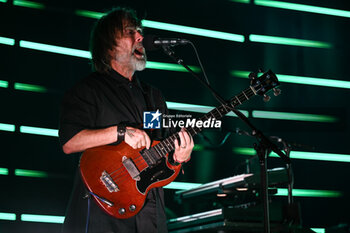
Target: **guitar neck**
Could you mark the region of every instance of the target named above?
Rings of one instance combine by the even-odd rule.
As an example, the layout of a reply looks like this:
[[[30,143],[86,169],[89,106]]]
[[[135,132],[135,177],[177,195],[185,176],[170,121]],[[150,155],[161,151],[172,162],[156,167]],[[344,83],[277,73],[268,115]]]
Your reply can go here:
[[[250,87],[243,91],[239,94],[230,99],[227,104],[223,104],[204,115],[198,121],[204,121],[212,119],[216,119],[216,120],[220,119],[224,116],[229,112],[230,112],[232,107],[235,107],[240,105],[244,102],[248,100],[253,96],[257,94],[253,87]],[[164,156],[175,149],[174,142],[177,139],[179,142],[179,137],[178,133],[175,133],[154,146],[155,150],[162,156]],[[203,127],[187,127],[186,130],[192,137],[201,131],[202,131]]]

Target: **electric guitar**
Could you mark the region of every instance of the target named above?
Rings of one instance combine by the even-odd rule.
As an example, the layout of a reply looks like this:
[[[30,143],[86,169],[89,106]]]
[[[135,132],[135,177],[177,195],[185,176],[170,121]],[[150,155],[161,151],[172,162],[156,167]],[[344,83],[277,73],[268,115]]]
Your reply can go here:
[[[124,142],[117,145],[108,145],[87,149],[82,155],[80,162],[80,170],[82,178],[89,191],[97,203],[105,212],[114,217],[122,219],[129,218],[135,215],[140,211],[144,204],[145,199],[150,189],[167,185],[175,179],[179,173],[182,165],[172,165],[168,160],[168,153],[174,150],[174,141],[178,136],[178,132],[161,141],[154,141],[149,149],[134,149]],[[278,79],[274,73],[270,70],[259,77],[250,74],[251,84],[248,88],[232,98],[227,103],[212,110],[199,119],[203,121],[211,118],[219,119],[229,112],[231,108],[239,105],[256,95],[262,95],[266,97],[266,93],[270,90],[279,85]],[[202,130],[202,128],[192,127],[185,129],[193,136]]]

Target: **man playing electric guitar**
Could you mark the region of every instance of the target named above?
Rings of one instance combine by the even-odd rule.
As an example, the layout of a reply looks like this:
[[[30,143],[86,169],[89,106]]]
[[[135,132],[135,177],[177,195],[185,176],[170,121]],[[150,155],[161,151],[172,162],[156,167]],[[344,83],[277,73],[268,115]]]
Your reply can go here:
[[[143,123],[143,111],[155,111],[159,109],[161,113],[167,113],[166,105],[160,91],[138,80],[134,72],[145,69],[146,61],[145,49],[142,44],[143,38],[141,24],[133,10],[124,8],[116,8],[109,12],[98,21],[93,30],[90,45],[93,66],[95,71],[67,92],[63,100],[59,134],[64,153],[69,154],[84,151],[88,149],[111,144],[125,143],[134,149],[150,148],[151,142],[150,136],[144,131],[136,127]],[[123,219],[114,218],[103,211],[94,201],[89,200],[94,193],[88,191],[84,185],[81,176],[77,174],[76,180],[64,224],[64,233],[80,233],[87,232],[92,233],[123,232],[127,233],[140,232],[150,233],[167,232],[162,188],[154,188],[149,191],[143,208],[134,217]],[[180,140],[174,140],[175,150],[170,160],[175,164],[182,163],[189,160],[194,144],[191,136],[184,129],[178,133]],[[161,139],[161,133],[157,132],[153,134]]]

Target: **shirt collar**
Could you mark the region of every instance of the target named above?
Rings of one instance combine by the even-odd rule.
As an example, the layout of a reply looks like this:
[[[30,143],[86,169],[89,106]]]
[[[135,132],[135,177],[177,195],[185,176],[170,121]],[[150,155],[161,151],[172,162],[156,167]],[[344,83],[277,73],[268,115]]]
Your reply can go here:
[[[135,78],[135,74],[133,77],[132,81],[131,81],[127,78],[123,76],[119,73],[116,71],[112,69],[109,72],[109,76],[110,76],[119,82],[122,83],[128,84],[133,82]]]
[[[144,91],[140,82],[135,72],[132,79],[132,81],[131,81],[127,78],[126,78],[119,73],[113,69],[112,68],[109,72],[109,76],[111,77],[121,84],[131,84],[137,86],[144,92]]]

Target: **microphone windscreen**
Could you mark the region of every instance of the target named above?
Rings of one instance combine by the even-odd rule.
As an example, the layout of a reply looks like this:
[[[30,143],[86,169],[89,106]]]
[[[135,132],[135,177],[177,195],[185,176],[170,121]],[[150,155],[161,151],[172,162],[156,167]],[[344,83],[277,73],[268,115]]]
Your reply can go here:
[[[154,42],[157,38],[156,36],[152,35],[145,35],[142,42],[144,47],[146,51],[152,51],[156,50],[160,48],[160,46],[155,45]]]

